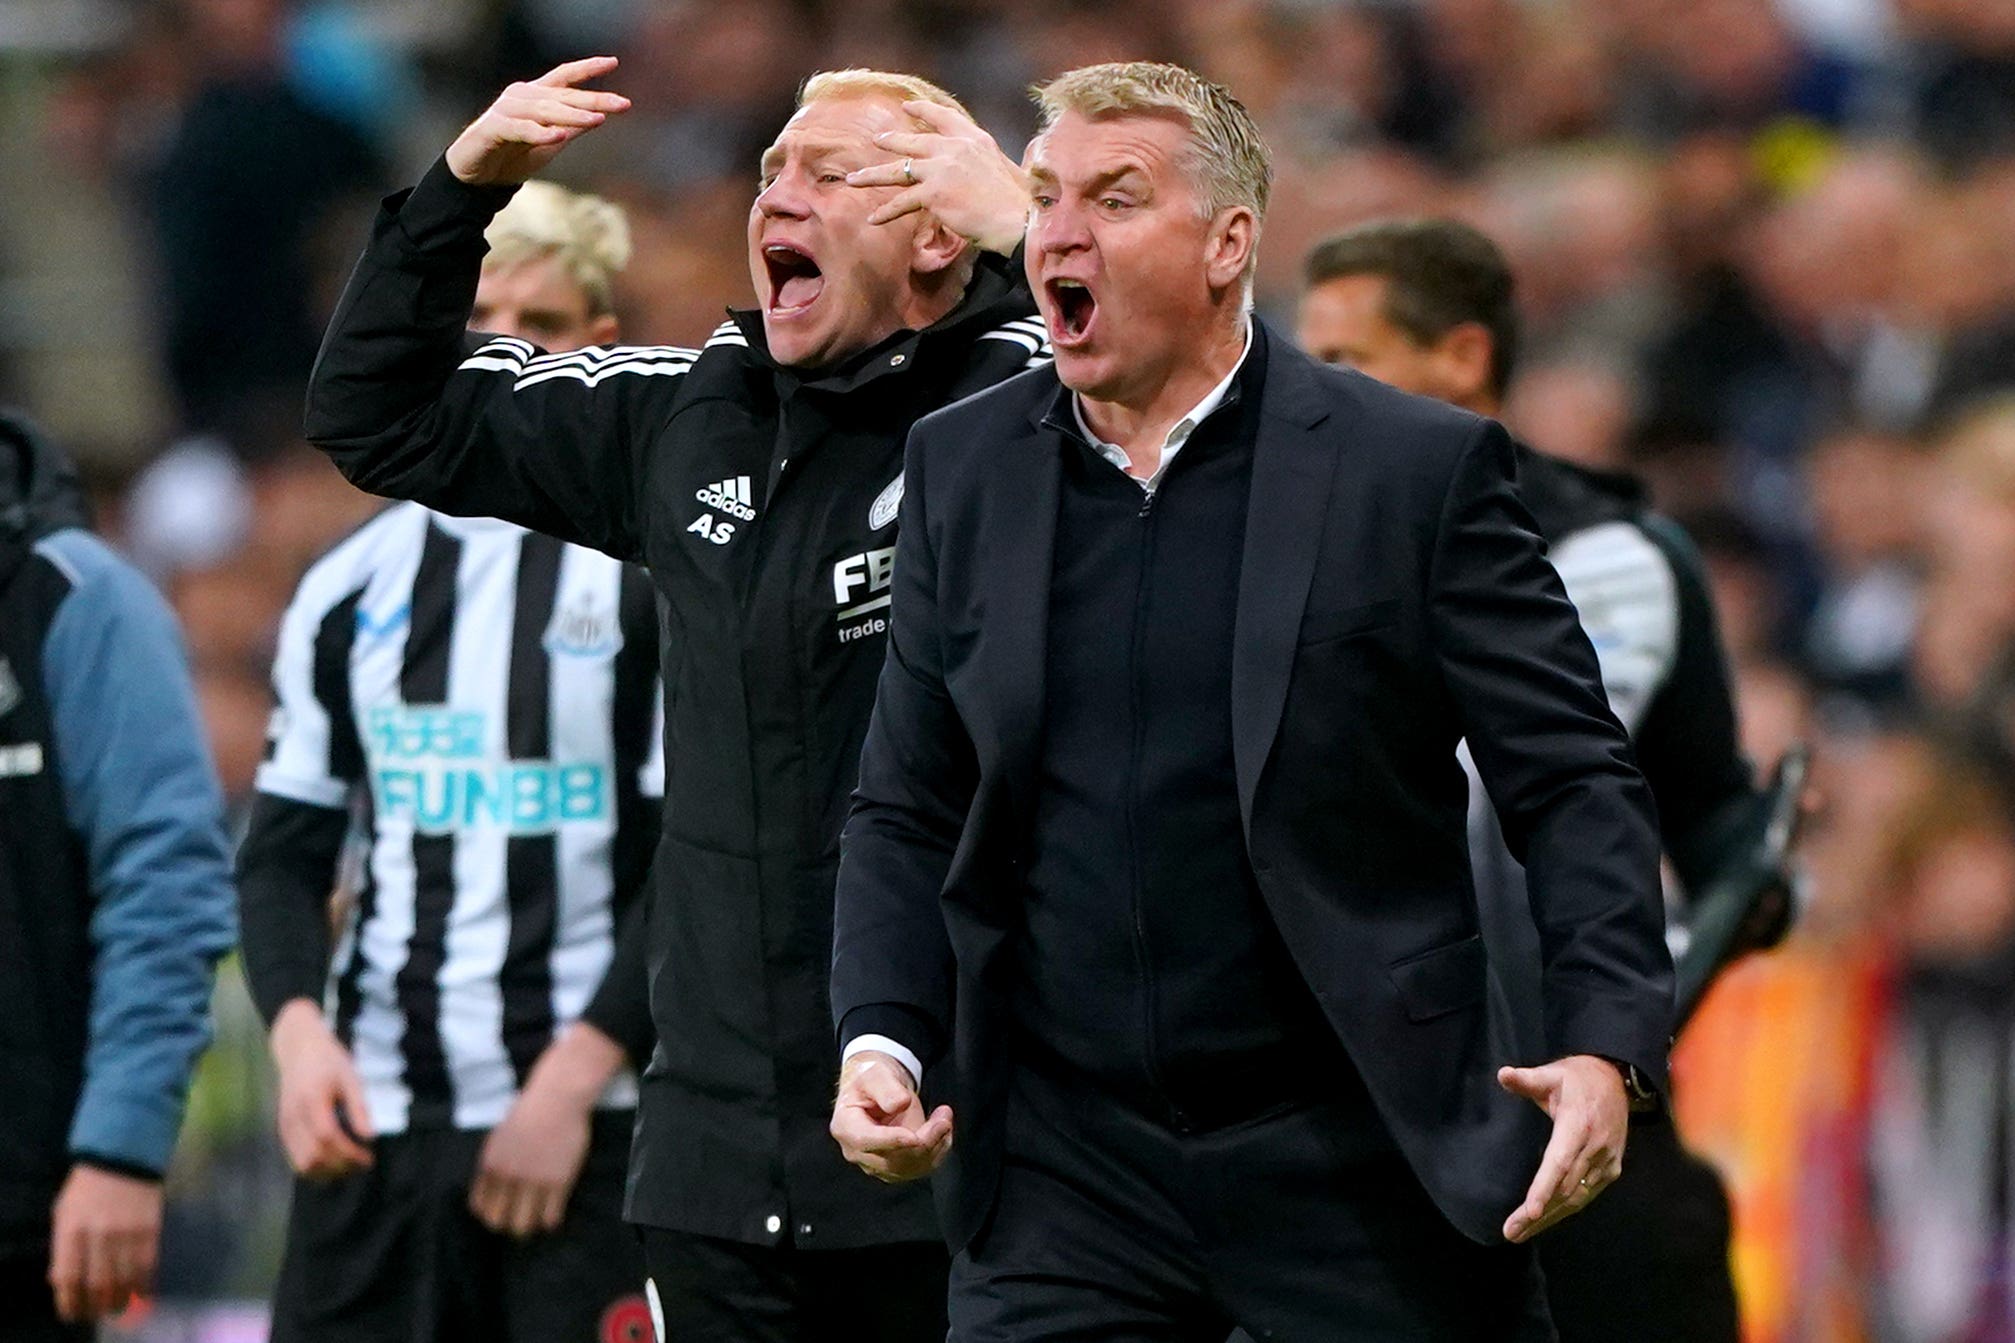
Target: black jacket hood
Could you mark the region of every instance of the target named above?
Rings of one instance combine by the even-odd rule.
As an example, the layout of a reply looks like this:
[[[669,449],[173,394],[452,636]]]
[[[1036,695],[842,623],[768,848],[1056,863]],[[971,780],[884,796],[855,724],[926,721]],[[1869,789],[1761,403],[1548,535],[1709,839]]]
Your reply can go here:
[[[67,527],[89,527],[89,508],[75,464],[40,427],[19,412],[0,408],[0,541],[29,541]]]

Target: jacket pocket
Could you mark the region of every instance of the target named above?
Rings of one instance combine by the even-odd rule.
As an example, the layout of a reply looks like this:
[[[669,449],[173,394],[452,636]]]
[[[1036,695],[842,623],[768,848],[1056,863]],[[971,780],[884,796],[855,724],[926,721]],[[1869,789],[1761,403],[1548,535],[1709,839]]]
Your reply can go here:
[[[1402,604],[1396,597],[1332,611],[1312,611],[1304,620],[1299,642],[1303,648],[1370,633],[1397,624]]]
[[[1483,999],[1486,981],[1486,956],[1481,936],[1474,935],[1389,964],[1388,973],[1410,1021],[1421,1022],[1468,1007]]]

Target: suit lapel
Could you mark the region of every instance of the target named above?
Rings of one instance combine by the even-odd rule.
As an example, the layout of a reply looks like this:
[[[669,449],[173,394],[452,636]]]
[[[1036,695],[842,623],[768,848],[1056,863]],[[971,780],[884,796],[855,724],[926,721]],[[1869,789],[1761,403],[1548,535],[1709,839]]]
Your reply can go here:
[[[988,500],[981,554],[986,557],[983,593],[986,630],[984,687],[993,695],[1002,771],[1022,826],[1033,818],[1033,777],[1043,728],[1049,603],[1062,462],[1055,433],[1039,424],[1002,455]]]
[[[1258,436],[1255,445],[1235,624],[1231,689],[1234,760],[1241,810],[1249,832],[1255,790],[1279,728],[1304,610],[1322,538],[1335,469],[1336,449],[1313,431],[1329,414],[1308,358],[1268,332],[1268,360]]]

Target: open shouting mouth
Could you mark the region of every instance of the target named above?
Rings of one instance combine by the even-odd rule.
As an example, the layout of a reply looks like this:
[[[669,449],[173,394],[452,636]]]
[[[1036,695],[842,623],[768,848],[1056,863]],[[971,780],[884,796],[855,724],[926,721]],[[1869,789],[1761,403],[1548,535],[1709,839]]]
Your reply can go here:
[[[1094,292],[1082,281],[1069,278],[1051,278],[1044,283],[1046,315],[1052,346],[1063,349],[1075,349],[1089,342],[1097,314],[1098,304]]]
[[[810,253],[796,244],[773,242],[764,245],[762,252],[769,283],[769,298],[766,307],[767,315],[773,318],[791,317],[806,311],[821,295],[824,283],[822,271]]]

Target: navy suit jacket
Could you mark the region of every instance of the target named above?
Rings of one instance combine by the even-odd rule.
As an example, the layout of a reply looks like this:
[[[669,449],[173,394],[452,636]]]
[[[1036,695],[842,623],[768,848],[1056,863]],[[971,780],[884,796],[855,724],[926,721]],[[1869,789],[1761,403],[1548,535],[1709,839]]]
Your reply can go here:
[[[1499,1089],[1495,1068],[1518,1059],[1479,931],[1465,838],[1466,781],[1454,748],[1465,737],[1514,851],[1526,865],[1543,960],[1547,1053],[1625,1059],[1663,1086],[1672,1004],[1653,803],[1602,690],[1596,659],[1515,488],[1512,443],[1498,424],[1313,361],[1255,323],[1268,351],[1235,621],[1231,688],[1237,789],[1251,869],[1288,949],[1421,1181],[1451,1222],[1476,1241],[1494,1242],[1537,1168],[1550,1128],[1538,1108]],[[887,659],[841,850],[832,987],[836,1021],[861,1008],[927,1022],[945,1047],[926,1060],[925,1093],[954,1105],[958,1141],[936,1184],[947,1240],[961,1248],[984,1222],[996,1189],[1009,1038],[1009,983],[1045,696],[1047,609],[1067,410],[1056,372],[1039,368],[919,421],[908,442]]]

